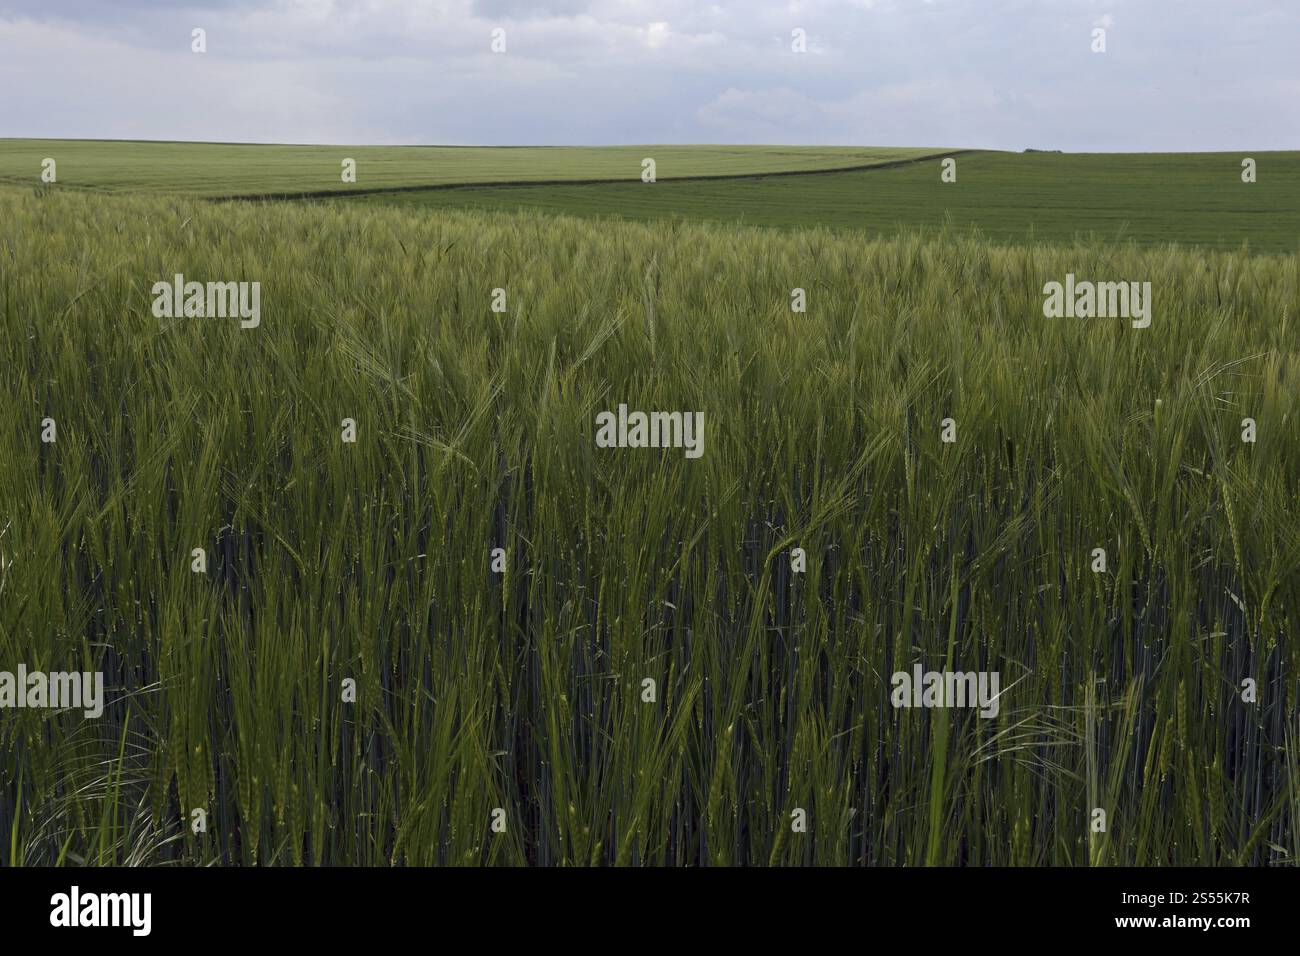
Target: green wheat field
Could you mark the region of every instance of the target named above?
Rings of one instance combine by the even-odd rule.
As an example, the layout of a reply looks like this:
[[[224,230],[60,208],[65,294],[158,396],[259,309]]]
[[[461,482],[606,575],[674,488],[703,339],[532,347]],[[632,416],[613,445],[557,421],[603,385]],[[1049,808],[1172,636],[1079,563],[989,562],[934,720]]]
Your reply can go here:
[[[7,865],[1295,865],[1300,859],[1300,153],[1259,154],[1259,182],[1241,183],[1239,155],[1081,156],[920,150],[632,147],[606,152],[374,148],[359,155],[357,197],[233,200],[330,191],[346,147],[229,147],[0,140],[0,669],[103,671],[105,711],[0,709],[0,863]],[[1043,285],[1066,276],[1151,283],[1152,322],[1043,317]],[[703,411],[705,450],[597,448],[596,415],[618,407]],[[198,280],[261,282],[261,320],[154,317],[152,285],[180,273]],[[894,708],[890,674],[922,668],[1001,673],[1000,710]],[[941,184],[938,155],[957,156],[958,182]],[[641,157],[658,156],[660,182],[639,182]],[[39,181],[44,156],[60,158],[57,184]]]

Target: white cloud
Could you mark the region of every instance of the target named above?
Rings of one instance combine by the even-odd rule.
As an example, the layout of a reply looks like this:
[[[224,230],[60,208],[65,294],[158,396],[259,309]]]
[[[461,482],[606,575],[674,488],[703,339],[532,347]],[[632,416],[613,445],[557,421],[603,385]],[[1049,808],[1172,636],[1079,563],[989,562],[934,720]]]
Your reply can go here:
[[[654,49],[664,46],[668,41],[670,34],[669,25],[665,22],[659,22],[651,23],[644,31],[645,43],[649,48]]]
[[[1295,148],[1300,116],[1292,43],[1300,31],[1300,8],[1286,0],[1241,0],[1227,18],[1216,0],[1183,0],[1172,16],[1167,5],[1119,0],[1003,0],[999,5],[963,0],[423,0],[190,0],[193,6],[168,8],[138,0],[107,4],[85,0],[0,0],[1,133],[5,135],[125,136],[266,141],[554,143],[737,141],[1123,149]],[[1104,59],[1089,54],[1089,23],[1112,27],[1122,16],[1124,37]],[[189,53],[190,29],[208,30],[208,54]],[[506,27],[509,53],[490,53],[490,29]],[[809,56],[790,52],[792,28],[807,30]]]

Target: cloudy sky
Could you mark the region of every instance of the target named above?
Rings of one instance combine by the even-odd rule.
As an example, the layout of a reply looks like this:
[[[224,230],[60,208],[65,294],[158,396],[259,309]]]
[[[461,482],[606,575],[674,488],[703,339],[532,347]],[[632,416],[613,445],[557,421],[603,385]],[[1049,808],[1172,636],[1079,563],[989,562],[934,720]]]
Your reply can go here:
[[[196,0],[184,4],[128,0],[0,0],[0,137],[136,138],[262,142],[434,144],[776,143],[1150,151],[1300,148],[1300,0],[644,0]],[[207,53],[191,52],[193,29],[206,30]],[[491,52],[493,29],[505,30],[505,53]],[[1093,30],[1105,29],[1106,53],[1093,53]],[[796,28],[806,32],[806,53],[791,50]]]

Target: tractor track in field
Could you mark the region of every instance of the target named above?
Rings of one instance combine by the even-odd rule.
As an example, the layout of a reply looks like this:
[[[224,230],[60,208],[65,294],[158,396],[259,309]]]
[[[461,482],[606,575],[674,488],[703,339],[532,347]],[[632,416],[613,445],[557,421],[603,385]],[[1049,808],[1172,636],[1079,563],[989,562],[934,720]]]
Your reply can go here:
[[[640,182],[639,178],[592,178],[588,179],[567,179],[464,182],[401,186],[370,187],[358,189],[339,189],[198,197],[213,202],[257,201],[262,202],[343,198],[358,196],[469,189],[512,189],[530,187],[542,187],[628,184]],[[838,167],[760,172],[709,174],[667,177],[656,181],[664,183],[763,179],[822,175],[898,168],[941,159],[986,151],[977,149],[957,149],[905,159]]]

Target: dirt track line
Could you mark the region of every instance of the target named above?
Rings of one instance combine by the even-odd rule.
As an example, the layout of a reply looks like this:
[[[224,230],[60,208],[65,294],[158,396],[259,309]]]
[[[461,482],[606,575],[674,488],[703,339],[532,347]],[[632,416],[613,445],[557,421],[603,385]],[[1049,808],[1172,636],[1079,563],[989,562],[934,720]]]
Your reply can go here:
[[[300,200],[322,198],[344,198],[353,196],[465,189],[476,189],[625,184],[640,182],[638,178],[607,179],[580,179],[471,182],[329,190],[251,194],[238,194],[210,197],[197,197],[213,202]],[[766,172],[713,174],[667,177],[657,181],[667,183],[725,180],[745,180],[784,177],[807,176],[897,168],[940,159],[965,155],[985,151],[976,149],[960,149],[906,159],[851,166],[798,170],[783,170]]]

